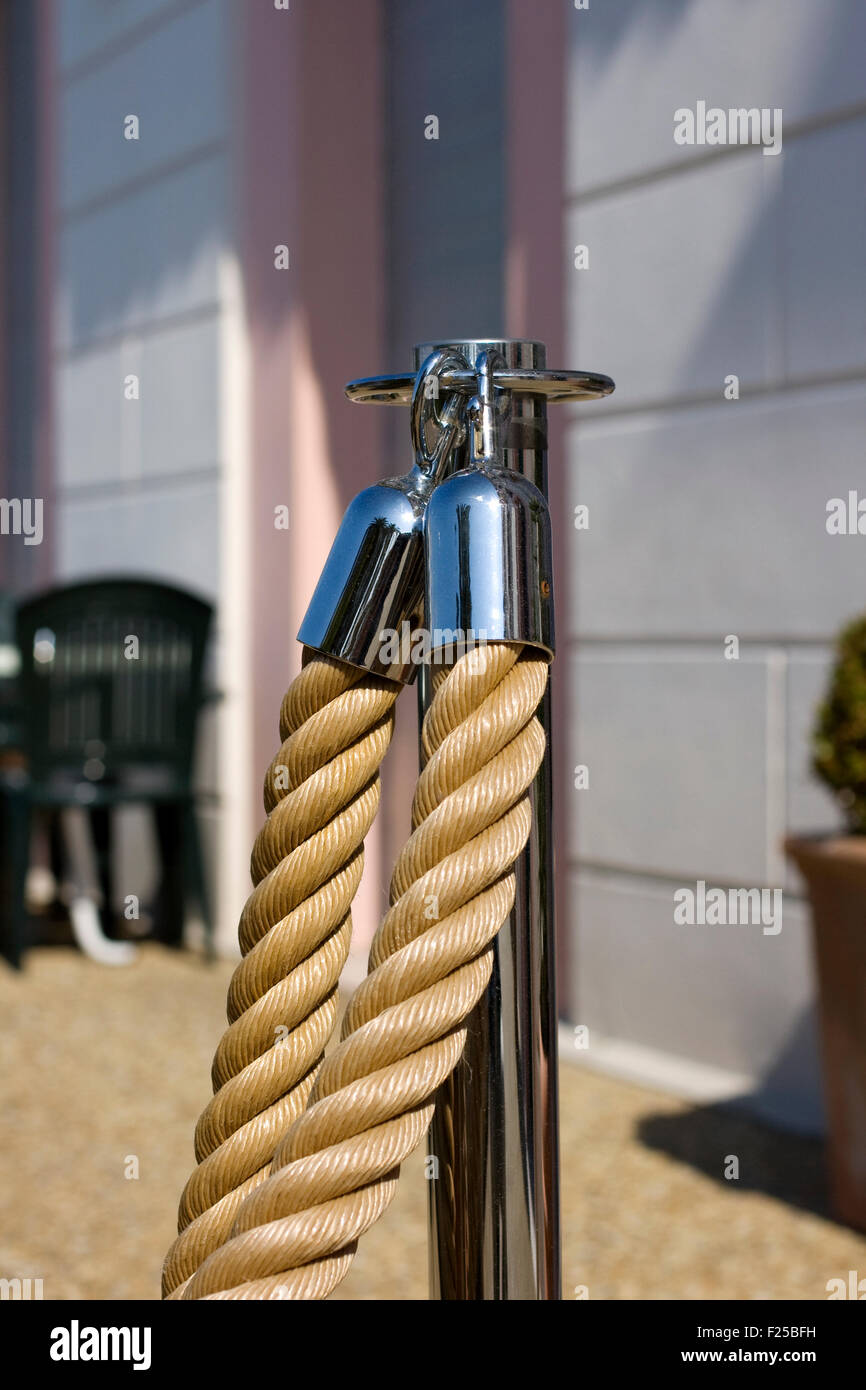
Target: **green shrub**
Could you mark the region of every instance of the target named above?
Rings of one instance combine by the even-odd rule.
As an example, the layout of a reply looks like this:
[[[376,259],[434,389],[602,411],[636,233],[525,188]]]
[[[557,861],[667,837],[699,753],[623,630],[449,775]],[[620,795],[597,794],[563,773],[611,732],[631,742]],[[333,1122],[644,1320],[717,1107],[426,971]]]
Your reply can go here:
[[[837,640],[837,658],[825,699],[819,708],[813,738],[813,766],[816,773],[835,793],[853,833],[866,835],[866,617],[847,625]]]

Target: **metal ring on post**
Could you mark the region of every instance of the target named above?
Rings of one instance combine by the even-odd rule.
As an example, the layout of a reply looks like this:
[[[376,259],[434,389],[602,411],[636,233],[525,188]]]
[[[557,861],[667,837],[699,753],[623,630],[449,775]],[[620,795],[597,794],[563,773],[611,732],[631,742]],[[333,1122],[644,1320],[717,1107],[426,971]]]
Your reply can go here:
[[[599,373],[550,369],[512,368],[503,365],[494,372],[494,385],[498,389],[524,395],[538,395],[553,403],[604,398],[615,390],[613,379]],[[388,374],[353,380],[345,386],[347,398],[357,403],[406,405],[411,401],[416,379],[412,374]],[[443,372],[440,378],[440,389],[446,392],[457,391],[470,396],[478,390],[476,373],[468,366]]]
[[[434,484],[449,452],[463,440],[462,415],[465,403],[459,392],[442,393],[441,380],[447,369],[461,371],[468,366],[461,354],[448,350],[438,350],[430,354],[417,374],[412,394],[410,428],[416,467],[426,480]],[[430,401],[438,402],[441,394],[448,394],[448,400],[440,413],[434,404],[432,415],[440,432],[432,449],[427,444],[425,407]],[[432,392],[428,389],[431,383],[437,388]]]

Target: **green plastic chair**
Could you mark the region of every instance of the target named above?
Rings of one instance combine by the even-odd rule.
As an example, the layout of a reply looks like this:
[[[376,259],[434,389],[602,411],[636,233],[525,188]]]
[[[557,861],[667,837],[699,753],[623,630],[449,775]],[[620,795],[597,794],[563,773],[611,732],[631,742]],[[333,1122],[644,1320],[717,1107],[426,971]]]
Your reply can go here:
[[[121,804],[144,803],[153,809],[162,864],[162,879],[156,905],[155,935],[168,944],[180,944],[187,898],[197,896],[205,927],[208,952],[212,953],[213,924],[205,879],[192,779],[197,721],[204,700],[203,661],[212,615],[212,605],[175,587],[134,578],[112,578],[55,588],[20,603],[15,626],[22,664],[18,682],[27,770],[25,815],[35,808],[85,807],[89,812],[99,872],[105,934],[112,936],[111,810]],[[27,836],[19,834],[26,851],[16,873],[22,922]]]

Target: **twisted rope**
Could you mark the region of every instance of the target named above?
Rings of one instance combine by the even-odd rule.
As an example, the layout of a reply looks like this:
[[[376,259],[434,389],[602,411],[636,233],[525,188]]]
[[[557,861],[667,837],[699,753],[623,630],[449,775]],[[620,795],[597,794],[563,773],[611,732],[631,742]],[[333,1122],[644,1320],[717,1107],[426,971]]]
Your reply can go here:
[[[364,839],[377,812],[380,790],[378,771],[393,732],[393,705],[401,687],[305,649],[303,670],[286,693],[280,715],[281,748],[267,772],[263,794],[267,818],[252,851],[253,890],[240,917],[239,940],[244,955],[229,985],[227,1011],[229,1025],[216,1050],[211,1074],[215,1095],[201,1115],[195,1133],[196,1167],[186,1185],[179,1204],[178,1237],[167,1254],[163,1272],[163,1296],[179,1290],[212,1251],[227,1239],[244,1198],[266,1179],[277,1144],[306,1106],[325,1047],[334,1030],[338,1011],[337,984],[351,941],[351,905],[361,877]]]
[[[343,1022],[342,1041],[318,1069],[306,1103],[275,1150],[269,1174],[239,1201],[229,1235],[174,1295],[186,1299],[317,1299],[326,1297],[347,1273],[359,1236],[376,1221],[394,1196],[400,1164],[422,1139],[433,1115],[435,1093],[459,1060],[466,1039],[465,1021],[488,985],[493,961],[492,942],[515,902],[514,863],[527,842],[531,818],[528,791],[544,756],[544,732],[534,713],[546,687],[547,665],[530,650],[501,644],[475,650],[440,675],[423,728],[423,748],[428,761],[418,781],[413,807],[413,832],[397,863],[391,883],[391,905],[372,944],[369,975],[353,996]]]

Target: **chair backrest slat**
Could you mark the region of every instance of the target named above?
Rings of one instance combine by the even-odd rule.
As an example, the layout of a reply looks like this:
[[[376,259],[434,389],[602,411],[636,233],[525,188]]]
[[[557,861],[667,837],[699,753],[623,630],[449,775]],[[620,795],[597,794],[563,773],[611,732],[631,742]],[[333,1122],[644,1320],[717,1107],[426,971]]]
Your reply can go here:
[[[31,773],[36,782],[73,778],[120,780],[135,766],[159,767],[181,779],[190,776],[196,716],[202,700],[202,667],[213,608],[206,602],[181,590],[155,582],[126,578],[101,580],[57,588],[20,603],[17,616],[17,638],[22,660],[20,684]]]

